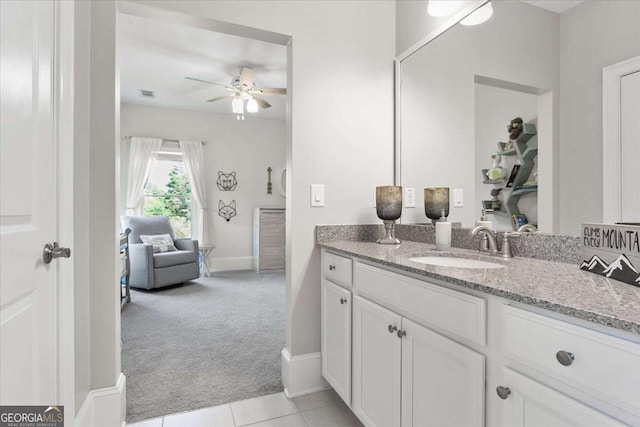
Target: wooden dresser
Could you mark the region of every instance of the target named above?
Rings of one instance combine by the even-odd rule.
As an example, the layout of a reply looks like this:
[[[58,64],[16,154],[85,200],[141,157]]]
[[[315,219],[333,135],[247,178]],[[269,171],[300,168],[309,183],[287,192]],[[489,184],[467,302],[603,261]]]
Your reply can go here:
[[[284,269],[285,265],[285,208],[254,208],[253,237],[253,263],[254,267],[257,272],[280,270]]]

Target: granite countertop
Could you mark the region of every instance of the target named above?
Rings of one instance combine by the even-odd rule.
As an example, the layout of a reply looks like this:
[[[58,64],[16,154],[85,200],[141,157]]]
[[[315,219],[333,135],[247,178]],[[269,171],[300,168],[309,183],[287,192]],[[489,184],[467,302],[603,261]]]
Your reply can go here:
[[[317,243],[320,247],[380,264],[444,282],[560,313],[581,319],[640,335],[640,288],[580,270],[578,265],[520,257],[508,259],[481,254],[477,251],[454,248],[447,252],[435,251],[434,245],[409,241],[394,246],[360,241],[332,241]],[[504,264],[505,268],[491,269],[468,269],[427,265],[408,261],[412,256],[453,256]]]

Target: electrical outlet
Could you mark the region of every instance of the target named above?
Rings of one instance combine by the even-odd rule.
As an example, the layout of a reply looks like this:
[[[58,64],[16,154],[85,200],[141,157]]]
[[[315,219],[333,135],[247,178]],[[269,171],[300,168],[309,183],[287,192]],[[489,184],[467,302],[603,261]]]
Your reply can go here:
[[[404,188],[404,207],[407,208],[415,208],[415,188]]]
[[[463,202],[463,189],[458,188],[453,190],[453,206],[454,208],[463,207],[464,203]]]

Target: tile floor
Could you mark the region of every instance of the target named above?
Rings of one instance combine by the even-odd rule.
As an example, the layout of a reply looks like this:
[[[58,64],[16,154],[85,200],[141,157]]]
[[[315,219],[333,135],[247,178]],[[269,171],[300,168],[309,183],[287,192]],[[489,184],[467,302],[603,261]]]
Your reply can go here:
[[[292,399],[287,399],[283,392],[189,412],[174,414],[129,424],[128,427],[238,427],[242,426],[261,427],[361,427],[362,425],[357,418],[332,389]]]

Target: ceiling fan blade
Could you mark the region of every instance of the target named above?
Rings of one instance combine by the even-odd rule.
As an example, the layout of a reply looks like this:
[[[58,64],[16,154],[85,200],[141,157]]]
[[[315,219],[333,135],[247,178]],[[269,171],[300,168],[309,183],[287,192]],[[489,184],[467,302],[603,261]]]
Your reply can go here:
[[[276,94],[285,95],[287,92],[286,88],[257,88],[256,90],[261,92],[263,94]]]
[[[254,70],[251,69],[246,67],[243,67],[240,76],[240,84],[246,87],[250,88],[253,86],[255,78],[255,74]]]
[[[219,96],[208,100],[205,102],[212,102],[224,99],[235,95],[233,94],[229,94],[227,95]]]
[[[264,109],[271,107],[271,106],[272,105],[262,98],[254,96],[253,97],[256,101],[259,107],[263,108]]]
[[[203,83],[211,84],[212,85],[224,87],[225,87],[226,89],[227,85],[217,83],[204,80],[196,78],[190,77],[185,77],[185,79],[187,79]]]

